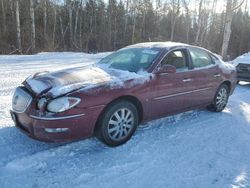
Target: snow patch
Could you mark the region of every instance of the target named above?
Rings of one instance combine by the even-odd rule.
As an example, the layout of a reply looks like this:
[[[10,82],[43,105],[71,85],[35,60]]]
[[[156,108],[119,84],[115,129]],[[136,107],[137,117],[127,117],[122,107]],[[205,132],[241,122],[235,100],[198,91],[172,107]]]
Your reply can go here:
[[[250,94],[250,85],[246,83],[237,85],[235,92],[230,98],[228,107],[221,113],[212,113],[205,110],[199,110],[148,122],[145,128],[140,126],[131,140],[124,145],[116,148],[108,148],[94,138],[72,143],[65,145],[42,143],[28,138],[15,128],[8,111],[11,105],[11,97],[15,87],[19,86],[21,81],[29,75],[39,71],[48,70],[53,71],[64,68],[80,66],[84,62],[89,62],[94,59],[96,60],[98,55],[91,55],[79,53],[58,53],[53,57],[48,53],[42,55],[26,56],[0,56],[0,139],[0,187],[39,187],[117,187],[121,188],[134,187],[171,187],[175,188],[186,187],[250,187]],[[135,76],[147,79],[150,75],[143,72]],[[126,77],[120,79],[128,79],[130,72],[120,76]]]
[[[184,43],[174,42],[166,41],[168,42],[149,42],[139,43],[132,45],[128,46],[128,48],[139,47],[150,48],[159,47],[166,48],[170,48],[178,45],[179,46],[188,46],[188,45]]]
[[[66,85],[59,85],[53,88],[48,92],[53,95],[52,96],[56,97],[57,96],[63,95],[72,91],[75,90],[81,89],[81,91],[88,91],[92,89],[93,88],[103,85],[109,86],[110,88],[111,89],[125,87],[132,87],[135,85],[142,84],[148,81],[152,78],[152,74],[146,73],[148,72],[141,71],[138,73],[131,72],[122,70],[118,70],[116,69],[93,66],[82,71],[72,73],[80,80],[84,80],[82,81]],[[131,80],[130,84],[125,84],[125,82]]]
[[[54,87],[50,90],[49,91],[54,97],[58,96],[63,95],[74,90],[80,89],[81,88],[85,88],[89,86],[94,87],[94,86],[106,83],[111,82],[112,78],[110,75],[103,70],[99,68],[95,67],[90,67],[92,68],[87,68],[79,71],[73,72],[73,69],[71,70],[75,80],[68,80],[69,84],[64,85],[63,80],[61,85],[60,83],[59,85]],[[65,71],[65,73],[71,74],[70,70],[69,72]],[[71,83],[70,83],[71,81],[73,82]],[[77,81],[79,80],[80,82]]]
[[[241,64],[239,63],[244,64],[250,64],[250,52],[249,52],[247,53],[246,53],[238,57],[232,61],[232,63],[234,66],[238,66],[238,64]]]
[[[221,56],[217,54],[214,53],[214,55],[219,59],[217,60],[215,59],[216,64],[218,64],[220,68],[224,69],[223,70],[231,72],[232,71],[236,70],[235,66],[228,62],[223,61]]]
[[[46,89],[47,89],[47,85],[44,83],[38,80],[32,79],[27,79],[26,81],[33,91],[37,93],[40,93]]]
[[[125,87],[132,87],[135,85],[142,84],[150,80],[154,76],[144,71],[139,71],[138,73],[121,70],[110,68],[105,65],[100,66],[96,64],[92,65],[85,67],[78,67],[42,74],[38,74],[34,76],[27,79],[26,81],[32,90],[39,94],[45,90],[51,88],[48,93],[54,97],[60,96],[75,90],[82,89],[86,91],[101,85],[105,85],[110,87],[111,89]],[[130,81],[129,83],[125,84],[126,81]]]

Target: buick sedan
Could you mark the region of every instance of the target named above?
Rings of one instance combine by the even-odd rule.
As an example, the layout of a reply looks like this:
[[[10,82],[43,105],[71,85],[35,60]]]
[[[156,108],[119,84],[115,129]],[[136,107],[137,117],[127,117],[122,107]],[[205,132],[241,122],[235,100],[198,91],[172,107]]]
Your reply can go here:
[[[66,142],[95,136],[109,146],[117,146],[125,143],[131,138],[140,123],[194,109],[207,107],[210,111],[220,112],[226,107],[229,96],[233,93],[237,81],[235,68],[225,63],[213,53],[203,48],[180,43],[166,42],[159,42],[155,43],[142,43],[129,46],[119,50],[107,56],[97,63],[92,65],[72,68],[53,72],[44,72],[38,73],[26,79],[15,91],[13,97],[11,115],[16,125],[22,132],[35,139],[52,142]]]

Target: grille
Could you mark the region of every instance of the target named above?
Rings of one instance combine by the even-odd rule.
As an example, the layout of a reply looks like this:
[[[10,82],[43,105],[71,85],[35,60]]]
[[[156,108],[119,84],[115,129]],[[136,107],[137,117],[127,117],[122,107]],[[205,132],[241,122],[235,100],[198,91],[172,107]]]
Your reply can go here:
[[[12,99],[12,107],[13,111],[17,112],[18,113],[22,113],[27,109],[30,104],[32,100],[32,96],[25,91],[25,90],[20,87],[18,87],[15,91],[15,92]]]
[[[242,72],[250,72],[250,65],[246,64],[239,64],[238,66],[238,70]]]

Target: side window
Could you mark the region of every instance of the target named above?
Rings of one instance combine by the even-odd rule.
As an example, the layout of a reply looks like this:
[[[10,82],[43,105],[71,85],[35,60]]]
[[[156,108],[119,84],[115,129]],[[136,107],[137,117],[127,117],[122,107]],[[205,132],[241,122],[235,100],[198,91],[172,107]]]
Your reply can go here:
[[[188,67],[186,61],[185,54],[180,50],[177,50],[170,52],[163,60],[161,63],[162,64],[166,64],[171,65],[175,67],[176,67],[177,72],[180,72],[188,70]]]
[[[192,48],[188,50],[191,52],[190,53],[194,68],[200,68],[208,66],[214,64],[214,60],[213,62],[210,56],[209,56],[207,52],[201,49],[197,48]]]

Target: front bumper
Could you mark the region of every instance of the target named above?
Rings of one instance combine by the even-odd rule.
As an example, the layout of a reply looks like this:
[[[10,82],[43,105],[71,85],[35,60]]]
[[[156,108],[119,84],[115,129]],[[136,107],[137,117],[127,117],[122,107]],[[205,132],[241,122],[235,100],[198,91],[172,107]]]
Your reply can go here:
[[[10,111],[12,118],[17,128],[18,128],[24,133],[30,137],[37,140],[48,142],[67,142],[87,138],[92,136],[93,134],[97,118],[102,109],[91,110],[87,113],[80,114],[71,116],[66,116],[59,118],[52,118],[42,117],[30,116],[25,113],[18,113]]]
[[[240,81],[245,81],[250,82],[250,65],[240,64],[237,68],[237,80]]]
[[[237,78],[238,81],[243,81],[250,82],[250,72],[249,75],[242,74],[238,73]]]

